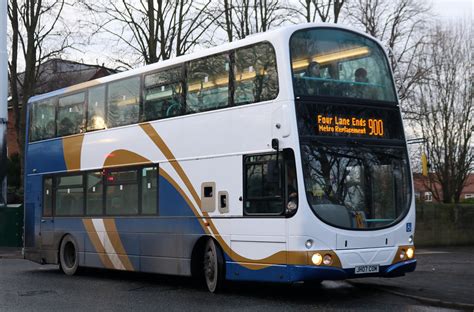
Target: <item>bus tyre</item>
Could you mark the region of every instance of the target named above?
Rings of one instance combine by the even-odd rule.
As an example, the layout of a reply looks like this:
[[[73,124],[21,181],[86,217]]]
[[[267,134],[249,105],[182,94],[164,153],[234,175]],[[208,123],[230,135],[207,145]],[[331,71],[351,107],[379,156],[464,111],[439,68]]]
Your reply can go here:
[[[204,251],[203,267],[204,273],[204,278],[209,291],[215,293],[222,289],[224,283],[225,277],[225,272],[224,259],[220,248],[213,239],[209,239],[206,243]]]
[[[60,269],[67,275],[73,275],[77,272],[79,264],[78,251],[77,245],[75,241],[71,235],[66,235],[61,242],[59,255]]]

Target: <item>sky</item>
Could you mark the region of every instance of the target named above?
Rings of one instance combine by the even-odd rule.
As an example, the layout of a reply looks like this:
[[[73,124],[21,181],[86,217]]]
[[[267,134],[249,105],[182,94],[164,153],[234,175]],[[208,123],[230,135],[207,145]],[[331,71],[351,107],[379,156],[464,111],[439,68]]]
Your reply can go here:
[[[117,58],[116,43],[111,41],[109,36],[98,36],[92,38],[92,40],[76,46],[76,49],[70,49],[67,54],[63,56],[64,58],[90,64],[104,64],[110,67],[117,67],[123,64],[114,62],[113,58]],[[444,22],[451,20],[470,19],[472,24],[474,4],[474,0],[410,0],[413,1],[427,2],[432,4],[432,11],[435,16]],[[79,25],[81,23],[77,23],[73,32],[80,41],[79,37],[82,38],[87,37],[87,26]],[[73,20],[76,22],[79,17],[77,17],[77,6],[65,8],[66,20]],[[127,55],[120,53],[120,58],[126,60],[128,59]],[[290,2],[298,0],[287,0]]]
[[[432,0],[434,13],[440,18],[444,20],[456,19],[463,18],[469,18],[472,22],[474,4],[474,0]],[[425,1],[423,0],[413,0],[416,1]]]
[[[473,20],[474,0],[411,0],[416,1],[428,2],[432,4],[432,10],[435,17],[445,22],[452,20],[456,21],[462,19],[466,19],[472,21]],[[104,58],[104,54],[114,55],[109,46],[108,48],[103,48],[103,40],[98,44],[94,42],[96,44],[89,43],[95,47],[91,48],[84,47],[80,50],[85,50],[88,52],[80,54],[79,60],[86,62],[86,63],[97,64],[105,61],[109,65],[113,65],[109,63],[111,59]],[[289,0],[290,2],[296,0]]]

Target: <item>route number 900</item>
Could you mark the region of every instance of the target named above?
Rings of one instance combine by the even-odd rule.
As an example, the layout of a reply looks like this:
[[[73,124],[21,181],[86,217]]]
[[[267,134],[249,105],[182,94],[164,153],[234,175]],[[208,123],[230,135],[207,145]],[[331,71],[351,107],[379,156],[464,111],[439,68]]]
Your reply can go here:
[[[379,119],[368,119],[368,126],[370,130],[369,135],[372,136],[383,136],[384,134],[383,120]]]

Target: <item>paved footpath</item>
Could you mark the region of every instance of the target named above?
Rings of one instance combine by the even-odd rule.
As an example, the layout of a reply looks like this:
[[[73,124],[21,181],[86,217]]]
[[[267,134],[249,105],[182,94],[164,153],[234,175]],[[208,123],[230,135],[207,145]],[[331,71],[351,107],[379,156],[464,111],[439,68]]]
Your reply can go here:
[[[12,259],[23,258],[21,251],[21,248],[11,247],[0,247],[0,259]]]
[[[417,267],[415,272],[407,274],[403,277],[393,278],[375,278],[355,279],[350,281],[355,285],[369,287],[373,287],[393,293],[409,297],[432,304],[447,307],[469,310],[474,310],[474,246],[469,246],[465,247],[451,247],[421,248],[416,250]]]

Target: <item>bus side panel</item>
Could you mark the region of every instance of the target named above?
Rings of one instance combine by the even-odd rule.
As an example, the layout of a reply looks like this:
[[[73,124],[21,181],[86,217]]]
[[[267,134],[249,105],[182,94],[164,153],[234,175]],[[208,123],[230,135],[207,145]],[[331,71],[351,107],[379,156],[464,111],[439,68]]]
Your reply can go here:
[[[83,227],[87,234],[84,238],[84,257],[84,266],[101,267],[112,269],[148,272],[165,274],[190,275],[191,252],[196,241],[203,235],[204,231],[192,210],[179,192],[165,178],[160,178],[159,197],[160,217],[132,218],[113,217],[103,218],[82,218]],[[72,224],[64,225],[64,230],[57,229],[64,234],[65,229],[76,226]]]
[[[41,191],[42,181],[41,176],[27,176],[25,186],[24,197],[25,195],[24,236],[25,258],[37,262],[41,262],[40,249],[40,225],[42,213],[41,208]]]
[[[38,143],[29,144],[27,148],[26,166],[27,170],[26,174],[37,173],[46,173],[62,171],[66,171],[66,165],[64,157],[63,148],[63,144],[61,139],[54,139],[49,141]]]

